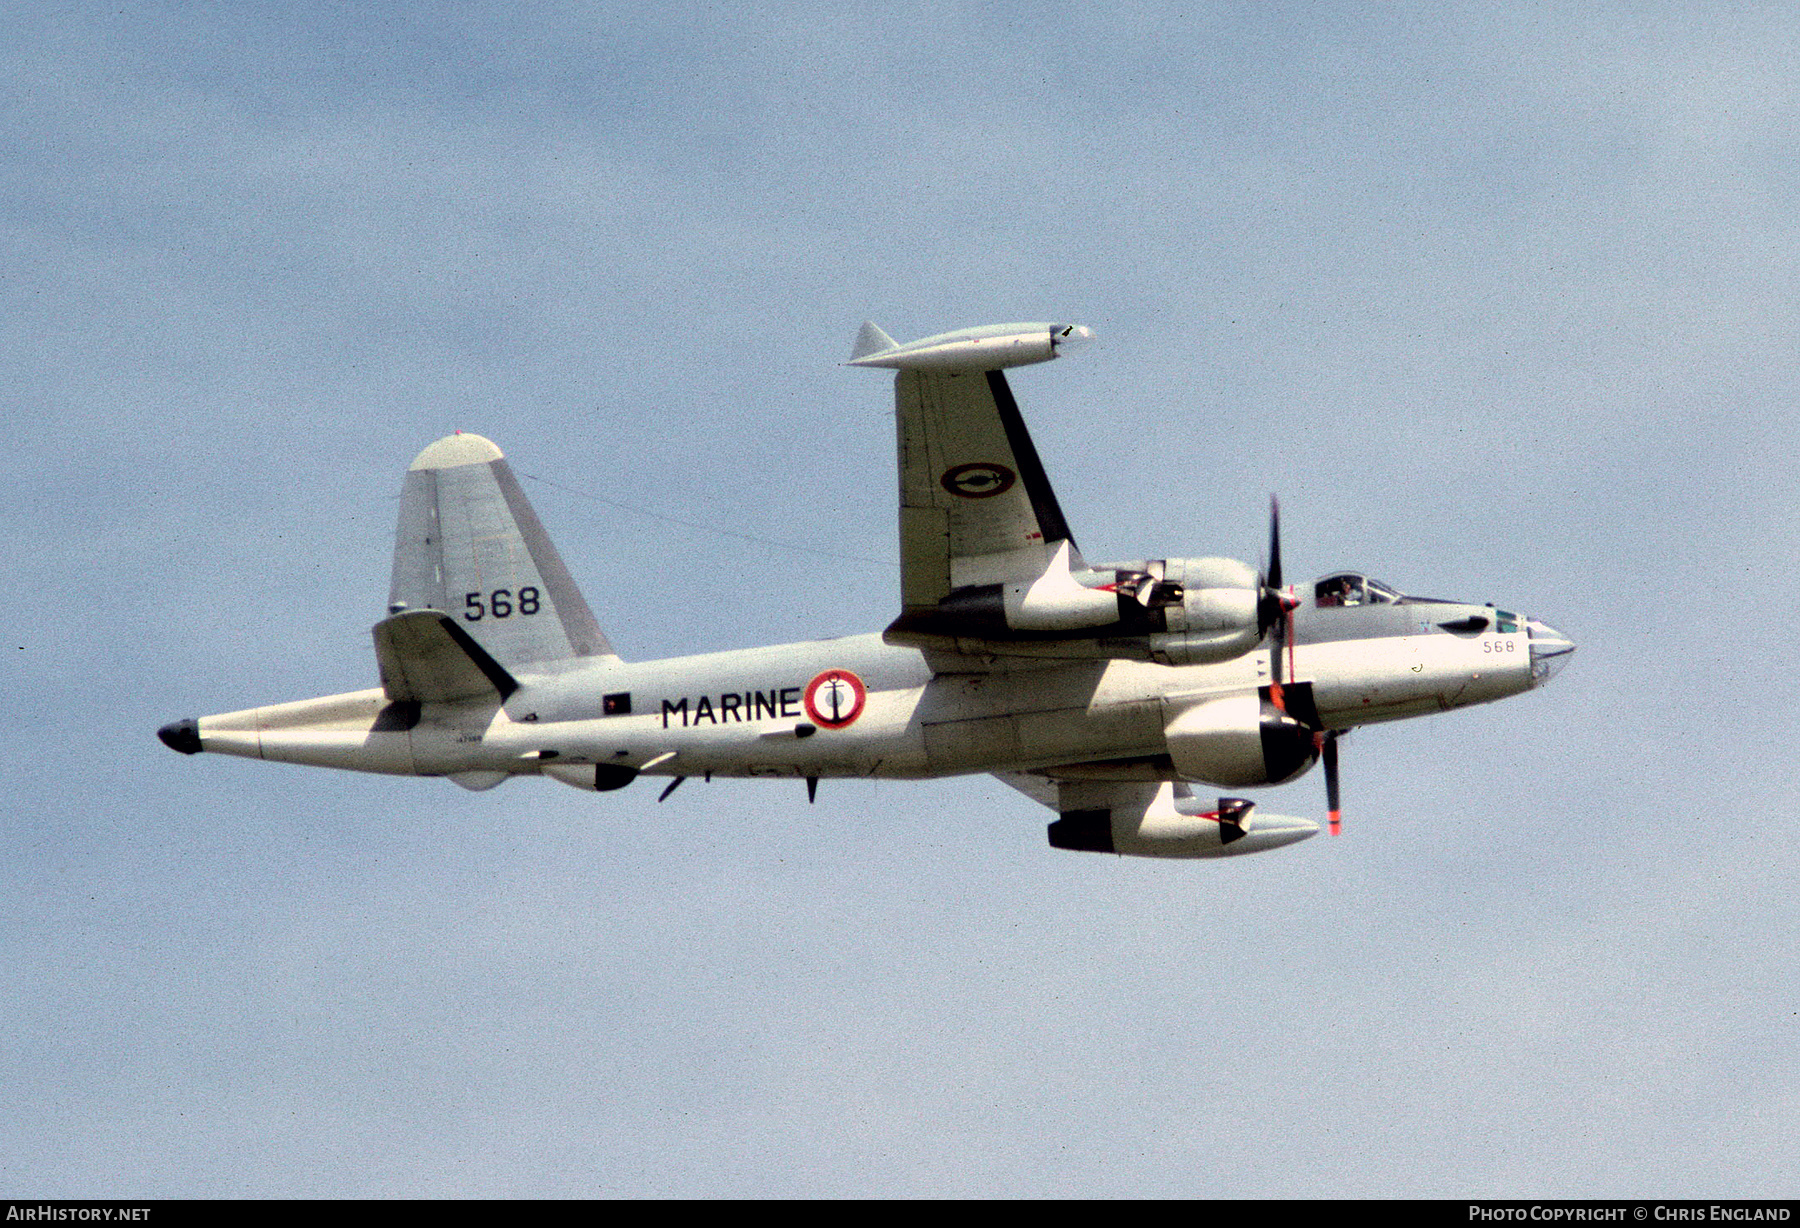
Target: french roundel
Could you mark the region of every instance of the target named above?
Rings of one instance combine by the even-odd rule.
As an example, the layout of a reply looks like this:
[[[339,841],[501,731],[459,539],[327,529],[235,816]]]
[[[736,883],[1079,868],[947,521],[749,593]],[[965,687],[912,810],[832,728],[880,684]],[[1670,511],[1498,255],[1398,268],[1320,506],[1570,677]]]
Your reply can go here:
[[[950,494],[969,499],[983,499],[1001,495],[1015,484],[1016,475],[1009,467],[993,462],[971,462],[954,467],[941,475],[940,484]]]
[[[805,711],[815,724],[825,729],[841,729],[853,723],[861,714],[866,702],[866,689],[861,679],[854,673],[847,670],[833,669],[819,674],[806,686],[803,697]]]

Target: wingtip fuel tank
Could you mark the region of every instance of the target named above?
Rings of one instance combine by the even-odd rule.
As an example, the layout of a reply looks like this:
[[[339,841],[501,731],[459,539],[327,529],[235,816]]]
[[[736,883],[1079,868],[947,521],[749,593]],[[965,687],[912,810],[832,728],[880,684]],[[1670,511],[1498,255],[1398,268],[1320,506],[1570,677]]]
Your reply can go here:
[[[892,343],[884,332],[872,324],[864,324],[847,365],[930,372],[987,371],[1050,361],[1069,347],[1093,339],[1093,330],[1083,325],[1047,322],[1028,322],[966,328],[902,344]]]

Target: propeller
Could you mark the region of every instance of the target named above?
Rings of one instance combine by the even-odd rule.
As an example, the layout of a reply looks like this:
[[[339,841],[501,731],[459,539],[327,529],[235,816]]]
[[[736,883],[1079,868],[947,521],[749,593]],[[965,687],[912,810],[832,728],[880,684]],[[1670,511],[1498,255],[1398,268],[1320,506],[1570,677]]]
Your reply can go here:
[[[1275,496],[1271,496],[1270,539],[1267,568],[1262,579],[1258,602],[1259,631],[1271,639],[1271,699],[1277,707],[1285,711],[1281,690],[1284,681],[1283,659],[1291,639],[1292,612],[1299,600],[1283,588],[1280,548],[1279,507]]]
[[[1267,568],[1262,579],[1258,605],[1259,628],[1271,641],[1271,701],[1279,710],[1286,711],[1284,696],[1284,658],[1292,650],[1292,612],[1300,602],[1295,595],[1284,588],[1281,561],[1278,499],[1271,495],[1270,536]],[[1338,745],[1340,730],[1319,730],[1314,733],[1315,745],[1323,764],[1327,794],[1329,830],[1333,836],[1341,834],[1341,802]]]

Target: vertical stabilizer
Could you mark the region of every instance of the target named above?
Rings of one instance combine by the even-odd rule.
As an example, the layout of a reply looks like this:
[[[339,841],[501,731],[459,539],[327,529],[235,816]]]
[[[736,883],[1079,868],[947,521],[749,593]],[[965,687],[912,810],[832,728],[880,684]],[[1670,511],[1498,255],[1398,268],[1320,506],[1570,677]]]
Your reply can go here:
[[[496,445],[482,436],[460,433],[432,443],[412,462],[403,487],[389,602],[389,615],[427,609],[442,611],[499,663],[509,669],[529,668],[568,659],[616,655]]]

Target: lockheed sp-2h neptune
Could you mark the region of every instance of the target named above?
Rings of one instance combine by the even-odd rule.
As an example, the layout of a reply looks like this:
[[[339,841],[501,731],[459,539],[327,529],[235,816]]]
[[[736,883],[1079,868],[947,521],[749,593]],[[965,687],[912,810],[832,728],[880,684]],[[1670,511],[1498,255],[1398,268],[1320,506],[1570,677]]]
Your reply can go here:
[[[900,502],[901,611],[882,633],[637,663],[622,660],[596,621],[498,448],[481,436],[459,433],[430,444],[413,462],[403,485],[387,617],[372,628],[380,687],[175,722],[158,731],[169,747],[368,772],[445,777],[471,790],[534,774],[588,790],[617,790],[643,775],[669,778],[664,797],[689,776],[798,778],[863,777],[913,779],[987,771],[1054,810],[1048,840],[1059,848],[1166,857],[1210,857],[1276,848],[1315,834],[1316,822],[1266,813],[1242,797],[1197,798],[1193,783],[1234,790],[1289,781],[1323,759],[1332,829],[1338,826],[1337,739],[1349,728],[1501,699],[1541,685],[1567,660],[1575,645],[1549,624],[1490,606],[1411,597],[1358,573],[1338,573],[1299,588],[1283,585],[1278,518],[1273,503],[1266,571],[1218,556],[1089,564],[1077,546],[1004,375],[1005,368],[1051,360],[1090,330],[1047,322],[971,328],[900,345],[870,323],[858,335],[850,365],[895,370]]]

